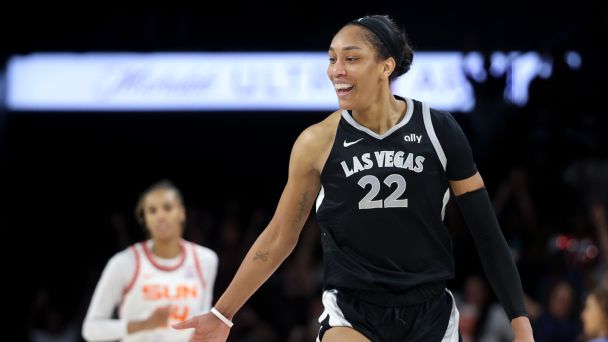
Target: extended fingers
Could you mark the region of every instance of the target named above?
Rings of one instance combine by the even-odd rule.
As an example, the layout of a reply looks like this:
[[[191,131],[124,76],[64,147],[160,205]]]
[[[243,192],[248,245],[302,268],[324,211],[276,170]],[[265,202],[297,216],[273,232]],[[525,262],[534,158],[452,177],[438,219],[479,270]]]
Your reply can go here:
[[[180,322],[173,324],[172,323],[172,328],[181,330],[182,329],[195,328],[196,323],[195,318],[194,316],[193,318]]]

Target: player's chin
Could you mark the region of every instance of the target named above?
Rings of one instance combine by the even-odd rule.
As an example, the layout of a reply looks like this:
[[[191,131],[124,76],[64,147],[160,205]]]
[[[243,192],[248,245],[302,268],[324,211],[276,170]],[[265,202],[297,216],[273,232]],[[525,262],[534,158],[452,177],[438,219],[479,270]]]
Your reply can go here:
[[[177,232],[169,231],[155,231],[154,234],[153,233],[155,239],[162,241],[167,241],[172,240],[176,237],[178,233]]]
[[[347,99],[344,99],[338,98],[338,102],[341,109],[346,110],[352,110],[354,107],[354,103],[351,101]]]

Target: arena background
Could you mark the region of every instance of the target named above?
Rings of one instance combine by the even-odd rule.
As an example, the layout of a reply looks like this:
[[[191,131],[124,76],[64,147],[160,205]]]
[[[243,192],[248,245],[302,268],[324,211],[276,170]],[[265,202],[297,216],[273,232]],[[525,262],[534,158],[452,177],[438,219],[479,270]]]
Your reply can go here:
[[[597,237],[599,220],[589,212],[592,205],[607,204],[608,181],[605,91],[608,15],[596,2],[588,0],[567,2],[514,0],[489,3],[469,0],[457,2],[309,2],[295,3],[254,1],[201,3],[200,7],[120,6],[98,3],[68,7],[23,5],[10,9],[4,4],[0,24],[0,69],[12,56],[40,52],[180,52],[325,51],[334,32],[350,19],[373,13],[388,13],[407,29],[417,51],[537,51],[553,55],[558,66],[566,51],[578,51],[582,57],[581,68],[558,71],[548,80],[531,83],[529,103],[525,107],[511,106],[500,96],[505,80],[500,78],[477,86],[478,106],[470,113],[453,113],[469,136],[480,170],[496,203],[502,227],[516,255],[526,292],[542,312],[549,312],[548,290],[559,280],[566,280],[575,292],[565,318],[576,327],[584,294],[603,271],[601,259],[607,257]],[[80,339],[79,330],[92,290],[109,256],[144,237],[131,214],[138,195],[146,185],[167,177],[183,190],[189,214],[186,236],[218,251],[222,264],[215,292],[223,291],[248,245],[271,216],[286,179],[289,151],[300,130],[324,118],[329,112],[301,111],[49,112],[12,110],[0,107],[0,161],[3,177],[5,247],[10,273],[3,278],[10,283],[8,311],[17,311],[9,323],[17,341],[49,336]],[[320,257],[314,215],[295,255],[307,260],[304,267],[293,256],[251,300],[236,319],[238,329],[230,339],[234,341],[299,341],[318,309],[318,262]],[[449,285],[458,293],[470,275],[483,274],[472,241],[452,203],[447,218],[454,241],[458,277]],[[495,119],[487,126],[481,124],[489,111]]]

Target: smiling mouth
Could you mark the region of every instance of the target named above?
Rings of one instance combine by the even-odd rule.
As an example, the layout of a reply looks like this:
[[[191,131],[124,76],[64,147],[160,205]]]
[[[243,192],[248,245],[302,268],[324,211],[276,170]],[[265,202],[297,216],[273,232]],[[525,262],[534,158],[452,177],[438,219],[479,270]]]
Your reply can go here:
[[[335,89],[339,97],[347,94],[355,87],[353,85],[347,84],[334,84]]]

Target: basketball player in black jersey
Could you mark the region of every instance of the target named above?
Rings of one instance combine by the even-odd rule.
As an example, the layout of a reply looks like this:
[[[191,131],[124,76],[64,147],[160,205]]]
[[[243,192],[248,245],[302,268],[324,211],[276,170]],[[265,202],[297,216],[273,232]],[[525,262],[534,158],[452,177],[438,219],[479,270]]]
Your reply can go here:
[[[414,55],[405,35],[388,16],[369,16],[348,23],[334,37],[329,48],[328,76],[335,88],[341,108],[321,122],[305,129],[294,144],[290,160],[288,181],[271,222],[253,245],[231,283],[211,312],[174,326],[179,329],[195,328],[194,341],[225,341],[235,313],[278,267],[294,248],[303,225],[314,204],[320,226],[324,256],[324,307],[318,341],[331,342],[360,341],[458,341],[458,311],[444,281],[454,276],[454,264],[449,235],[443,221],[445,207],[452,192],[473,235],[488,278],[511,320],[515,341],[533,341],[532,331],[524,304],[520,278],[498,224],[482,179],[475,166],[467,139],[450,113],[430,109],[425,103],[393,95],[389,85],[392,80],[408,71]]]

